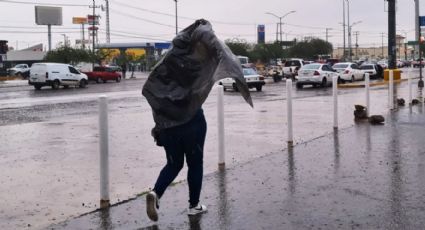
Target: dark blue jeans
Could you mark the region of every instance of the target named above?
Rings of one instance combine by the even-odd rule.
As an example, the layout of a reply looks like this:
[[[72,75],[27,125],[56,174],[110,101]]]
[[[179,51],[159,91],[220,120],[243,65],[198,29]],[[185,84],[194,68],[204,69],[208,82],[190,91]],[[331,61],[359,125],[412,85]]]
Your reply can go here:
[[[162,196],[166,189],[176,177],[184,165],[184,158],[186,155],[186,161],[188,168],[187,180],[189,187],[189,202],[192,207],[198,204],[202,185],[203,173],[203,151],[207,127],[204,115],[201,108],[194,117],[189,122],[182,125],[162,130],[159,135],[159,138],[165,150],[167,159],[167,163],[161,171],[155,185],[154,190],[157,194],[159,199]]]

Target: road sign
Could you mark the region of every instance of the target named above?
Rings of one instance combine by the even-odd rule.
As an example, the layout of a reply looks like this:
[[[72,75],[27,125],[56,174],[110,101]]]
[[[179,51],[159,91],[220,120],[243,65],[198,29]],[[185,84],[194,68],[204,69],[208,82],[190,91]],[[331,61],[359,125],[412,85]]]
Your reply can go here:
[[[99,20],[100,16],[96,15],[94,16],[92,15],[88,15],[87,18],[88,20],[88,24],[90,25],[94,25],[92,24],[96,25],[99,25]]]
[[[96,26],[92,26],[88,27],[88,30],[96,30],[100,29]]]
[[[419,16],[419,23],[420,27],[425,26],[425,16]]]
[[[416,41],[408,41],[407,44],[410,45],[416,45],[419,43]]]

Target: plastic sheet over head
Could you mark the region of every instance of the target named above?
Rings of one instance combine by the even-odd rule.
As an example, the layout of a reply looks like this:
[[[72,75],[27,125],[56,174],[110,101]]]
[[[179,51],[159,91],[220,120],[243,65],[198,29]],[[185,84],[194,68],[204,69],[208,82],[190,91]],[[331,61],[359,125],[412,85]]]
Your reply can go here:
[[[142,89],[142,93],[146,98],[152,108],[154,120],[156,124],[156,128],[163,129],[183,124],[190,120],[201,107],[211,90],[216,81],[227,77],[234,78],[239,91],[249,105],[253,106],[252,100],[245,80],[240,62],[226,45],[216,37],[209,22],[205,20],[200,19],[180,32],[173,40],[171,49],[165,55],[157,64],[152,71]]]

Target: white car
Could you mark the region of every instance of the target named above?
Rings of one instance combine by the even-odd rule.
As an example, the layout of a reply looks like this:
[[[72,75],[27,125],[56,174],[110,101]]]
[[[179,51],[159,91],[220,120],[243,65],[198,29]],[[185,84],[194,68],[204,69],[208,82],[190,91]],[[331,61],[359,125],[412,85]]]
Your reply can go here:
[[[12,75],[21,76],[27,77],[29,74],[30,69],[28,65],[26,64],[18,64],[12,68],[8,69],[7,70],[9,74],[9,75],[14,76]]]
[[[359,80],[363,80],[364,78],[364,74],[362,70],[361,71],[359,67],[356,63],[347,62],[343,63],[337,63],[331,67],[334,69],[340,74],[340,78],[343,82],[348,81],[355,82],[353,81]]]
[[[383,78],[383,68],[380,66],[376,64],[362,64],[360,67],[364,74],[368,73],[371,79],[374,78]]]
[[[80,72],[72,66],[67,64],[53,63],[34,63],[31,67],[30,73],[30,77],[28,81],[29,84],[34,86],[35,90],[40,90],[44,86],[50,86],[54,89],[58,89],[60,86],[64,86],[64,88],[68,88],[70,85],[77,86],[81,88],[85,88],[88,82],[88,78],[86,74]]]
[[[305,64],[303,60],[304,59],[298,59],[294,58],[285,62],[283,66],[283,74],[286,78],[290,78],[295,79],[295,75],[296,76],[299,69]]]
[[[323,87],[326,87],[332,85],[332,80],[333,76],[339,76],[339,75],[333,68],[326,64],[318,63],[314,63],[312,64],[308,64],[303,66],[298,72],[296,87],[299,89],[303,88],[304,85],[312,85],[314,86],[319,85]]]
[[[247,84],[248,88],[256,88],[257,91],[262,91],[262,87],[265,83],[264,78],[263,76],[258,74],[253,68],[243,68],[243,72],[245,80]],[[229,89],[233,89],[234,91],[238,91],[235,81],[233,78],[225,78],[221,80],[220,80],[218,84],[223,86],[223,90]]]

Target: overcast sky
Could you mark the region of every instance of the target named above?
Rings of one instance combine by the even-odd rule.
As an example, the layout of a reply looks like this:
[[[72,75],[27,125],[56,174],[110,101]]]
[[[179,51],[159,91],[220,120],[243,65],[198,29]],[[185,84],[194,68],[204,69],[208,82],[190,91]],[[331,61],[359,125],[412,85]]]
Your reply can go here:
[[[233,38],[244,39],[250,42],[256,42],[256,28],[258,24],[264,24],[266,32],[266,42],[274,41],[276,37],[276,24],[280,19],[265,13],[270,12],[280,16],[292,11],[297,12],[287,15],[283,20],[283,40],[301,39],[306,36],[312,36],[326,39],[326,28],[330,28],[329,33],[329,41],[336,47],[343,46],[342,17],[343,0],[265,0],[261,1],[247,0],[178,0],[178,24],[179,30],[191,24],[195,19],[202,18],[209,20],[218,37],[223,40]],[[81,39],[80,25],[72,25],[72,17],[85,16],[93,11],[87,6],[93,4],[93,0],[0,0],[0,40],[9,40],[9,46],[24,48],[37,43],[42,43],[47,47],[47,26],[39,26],[35,24],[34,6],[51,4],[63,7],[63,26],[52,26],[53,47],[64,40],[63,33],[74,43],[76,39]],[[170,41],[175,34],[175,0],[109,0],[110,14],[111,42],[139,42]],[[384,46],[387,42],[387,26],[388,14],[386,10],[386,0],[350,0],[350,23],[362,21],[353,27],[353,44],[356,38],[354,32],[358,31],[358,42],[361,47],[380,46],[382,42],[382,33],[384,33]],[[408,40],[414,40],[414,0],[399,0],[397,4],[397,33],[406,36]],[[95,9],[102,16],[99,35],[99,39],[101,43],[105,42],[106,34],[105,11]],[[96,0],[97,5],[105,5],[105,0]],[[425,11],[423,3],[420,7],[420,14]]]

